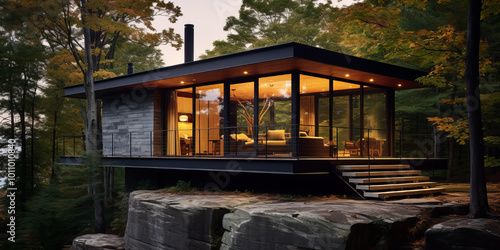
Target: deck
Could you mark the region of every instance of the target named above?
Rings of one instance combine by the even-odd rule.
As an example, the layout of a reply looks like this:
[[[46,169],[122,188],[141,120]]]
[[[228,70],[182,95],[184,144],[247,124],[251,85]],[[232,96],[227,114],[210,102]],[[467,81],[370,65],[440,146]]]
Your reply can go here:
[[[336,166],[345,165],[370,165],[393,164],[405,164],[409,165],[414,169],[426,170],[427,169],[442,169],[447,167],[447,159],[441,158],[353,158],[349,157],[327,158],[296,158],[274,157],[265,158],[257,157],[204,157],[200,156],[196,157],[149,157],[102,157],[103,164],[112,167],[139,168],[162,169],[204,171],[242,172],[251,173],[286,174],[329,174]],[[61,157],[60,164],[67,165],[80,165],[81,161],[79,157]]]

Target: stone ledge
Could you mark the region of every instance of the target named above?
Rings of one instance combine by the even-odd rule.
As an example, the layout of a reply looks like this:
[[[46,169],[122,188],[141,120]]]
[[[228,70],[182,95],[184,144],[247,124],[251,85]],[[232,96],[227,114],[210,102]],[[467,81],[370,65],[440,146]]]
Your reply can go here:
[[[175,194],[159,191],[136,191],[130,194],[129,205],[129,218],[125,238],[128,249],[220,249],[227,250],[282,249],[396,249],[411,238],[411,230],[416,227],[421,213],[432,208],[455,208],[460,204],[444,204],[434,199],[403,200],[396,202],[372,201],[338,200],[296,202],[298,201],[285,202],[262,196],[245,196],[229,194]]]
[[[74,250],[121,250],[125,249],[125,242],[123,238],[116,235],[106,234],[88,234],[77,237],[73,241],[72,246]]]
[[[490,249],[494,250],[499,249],[500,243],[500,218],[493,219],[483,218],[479,219],[457,218],[437,224],[428,229],[425,234],[426,244],[426,249],[430,250],[463,249]]]

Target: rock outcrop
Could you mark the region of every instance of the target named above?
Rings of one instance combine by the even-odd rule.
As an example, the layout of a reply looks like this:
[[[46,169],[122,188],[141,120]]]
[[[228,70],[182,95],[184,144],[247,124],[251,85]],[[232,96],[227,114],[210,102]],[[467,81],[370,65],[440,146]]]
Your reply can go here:
[[[77,250],[121,250],[125,249],[125,243],[123,238],[116,235],[106,234],[87,234],[78,237],[74,239],[72,245],[72,249]]]
[[[426,244],[426,249],[432,250],[435,249],[443,250],[452,249],[490,249],[494,250],[499,249],[500,243],[500,219],[479,219],[457,218],[433,226],[427,230],[425,234]]]
[[[257,202],[257,198],[248,198],[240,196],[228,195],[174,195],[159,191],[137,191],[130,194],[128,218],[126,233],[125,238],[127,249],[139,249],[143,250],[152,249],[207,249],[218,248],[223,231],[222,226],[222,219],[224,215],[232,210],[239,205]]]
[[[223,236],[221,249],[227,250],[252,249],[367,249],[376,246],[381,249],[391,249],[408,238],[408,228],[412,227],[418,222],[417,215],[420,211],[417,207],[412,207],[405,205],[373,201],[336,201],[306,202],[291,202],[260,205],[239,206],[235,212],[224,215],[223,226],[226,231]]]
[[[433,199],[423,199],[393,202],[340,200],[301,202],[285,202],[263,198],[221,194],[179,195],[156,191],[135,191],[129,197],[129,216],[125,238],[127,249],[217,249],[232,250],[277,249],[393,249],[407,241],[419,222],[418,216],[423,210],[438,207],[448,207]]]

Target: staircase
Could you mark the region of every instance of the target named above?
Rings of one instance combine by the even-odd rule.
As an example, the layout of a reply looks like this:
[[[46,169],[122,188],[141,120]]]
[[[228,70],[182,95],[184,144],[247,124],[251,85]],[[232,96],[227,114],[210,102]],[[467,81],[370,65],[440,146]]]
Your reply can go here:
[[[419,195],[423,195],[442,192],[446,190],[443,188],[437,188],[437,182],[429,182],[429,176],[421,176],[421,170],[411,170],[409,165],[404,165],[398,164],[396,165],[340,165],[336,167],[341,173],[342,177],[350,183],[354,188],[363,192],[364,197],[377,198],[385,199],[386,198]]]

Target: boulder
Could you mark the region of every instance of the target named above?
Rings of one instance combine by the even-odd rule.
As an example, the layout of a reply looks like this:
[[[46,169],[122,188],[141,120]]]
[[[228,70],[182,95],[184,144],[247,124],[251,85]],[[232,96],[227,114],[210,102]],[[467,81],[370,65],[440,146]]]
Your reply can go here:
[[[401,200],[397,202],[342,200],[314,201],[300,202],[285,202],[261,196],[248,196],[224,194],[173,194],[160,191],[136,191],[130,194],[128,219],[125,240],[127,249],[210,249],[237,250],[270,249],[396,249],[407,241],[417,232],[425,230],[420,224],[419,215],[424,211],[438,207],[456,207],[458,204],[443,204],[435,199],[417,200]]]
[[[106,234],[88,234],[77,237],[73,241],[72,246],[74,250],[115,250],[113,249],[120,250],[125,249],[125,243],[123,238],[116,235]]]
[[[421,210],[415,207],[399,204],[393,204],[381,201],[354,201],[334,200],[336,201],[300,202],[293,202],[250,205],[239,207],[234,212],[224,215],[223,226],[226,231],[223,236],[221,249],[227,250],[260,249],[366,249],[375,247],[379,249],[393,249],[409,237],[409,229],[419,221],[417,216]]]
[[[235,206],[258,202],[256,198],[238,196],[236,195],[188,195],[177,195],[159,191],[136,191],[130,194],[129,203],[128,219],[125,238],[127,249],[212,249],[212,247],[218,248],[223,231],[222,226],[222,219],[225,214],[230,212]]]
[[[459,218],[454,219],[437,224],[428,229],[425,234],[426,248],[430,250],[435,249],[443,250],[452,249],[499,249],[500,243],[500,219],[493,219],[483,218],[479,219]]]

